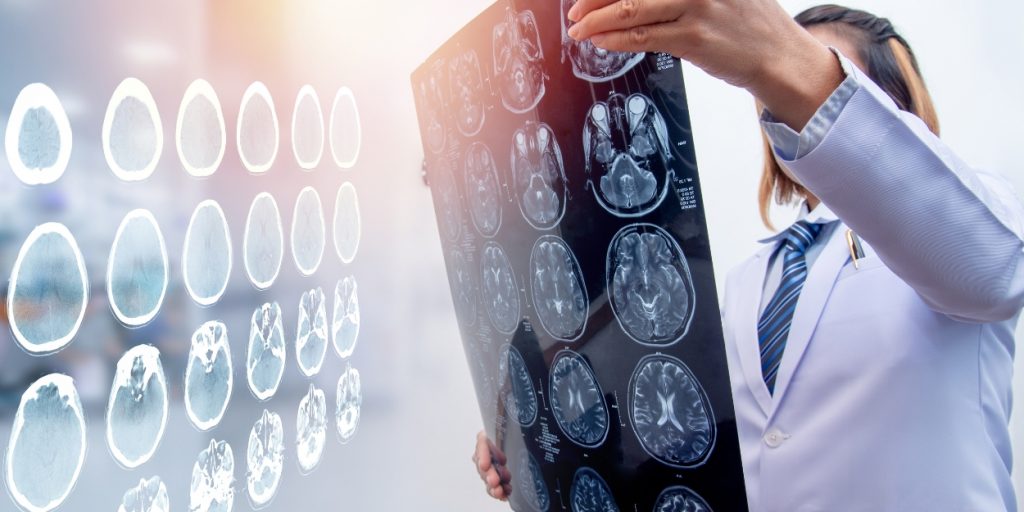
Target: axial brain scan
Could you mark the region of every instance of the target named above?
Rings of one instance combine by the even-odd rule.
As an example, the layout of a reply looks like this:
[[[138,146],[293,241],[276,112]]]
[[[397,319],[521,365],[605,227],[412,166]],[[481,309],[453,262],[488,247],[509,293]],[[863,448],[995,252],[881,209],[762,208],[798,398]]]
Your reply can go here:
[[[550,505],[550,496],[540,467],[533,455],[525,450],[521,454],[514,481],[521,498],[532,512],[548,512]]]
[[[159,477],[155,476],[149,479],[141,479],[138,485],[127,491],[123,496],[118,512],[170,512],[169,498],[166,486]]]
[[[249,435],[246,457],[247,467],[247,489],[249,498],[254,506],[259,507],[268,504],[275,494],[279,486],[283,470],[283,442],[284,436],[282,420],[278,414],[264,410],[261,417],[254,424]]]
[[[320,462],[326,442],[327,417],[327,409],[325,393],[311,383],[307,394],[301,399],[297,413],[296,440],[297,449],[296,453],[300,469],[305,475],[313,471]]]
[[[18,95],[8,119],[5,140],[6,155],[11,169],[19,180],[28,185],[37,185],[53,183],[63,175],[69,161],[72,147],[72,134],[69,119],[60,101],[52,89],[42,83],[34,83],[25,87]]]
[[[319,195],[313,187],[305,187],[300,193],[295,203],[290,237],[294,262],[302,274],[308,276],[314,274],[319,267],[322,259],[326,243],[326,228],[322,204]]]
[[[250,334],[247,355],[247,377],[249,388],[258,400],[263,401],[269,400],[276,393],[284,371],[286,356],[286,347],[282,324],[280,306],[275,302],[265,304],[253,312],[250,327]]]
[[[329,128],[329,133],[332,155],[337,166],[344,169],[349,169],[355,166],[361,149],[362,135],[360,117],[353,91],[347,87],[341,87],[337,92],[332,107]]]
[[[357,192],[354,186],[349,182],[345,182],[340,186],[335,199],[335,211],[333,221],[333,231],[335,250],[342,263],[350,263],[355,259],[361,239],[361,216]]]
[[[279,147],[279,125],[273,101],[269,91],[262,82],[254,82],[247,89],[243,95],[237,121],[236,136],[236,143],[241,160],[245,168],[252,173],[262,173],[268,171],[275,161]]]
[[[491,241],[481,251],[481,269],[483,288],[483,299],[489,316],[495,328],[501,333],[510,334],[516,331],[520,323],[521,317],[519,293],[519,288],[506,252],[497,244]]]
[[[268,193],[264,192],[256,196],[251,205],[247,219],[243,242],[244,263],[250,281],[259,289],[269,288],[277,278],[282,264],[284,248],[284,237],[281,216],[275,199]]]
[[[555,357],[550,374],[550,404],[556,420],[563,433],[576,443],[586,447],[595,447],[601,444],[607,436],[610,424],[609,414],[603,393],[593,371],[583,357],[576,353],[568,350],[564,350]]]
[[[569,28],[575,24],[568,17],[568,11],[576,4],[578,0],[561,0],[562,11],[562,52],[563,62],[568,58],[572,65],[574,74],[581,79],[593,82],[605,82],[622,76],[635,66],[644,60],[645,53],[629,53],[610,51],[598,47],[589,39],[578,41],[568,35]]]
[[[614,238],[608,251],[607,274],[613,312],[626,333],[640,343],[661,346],[671,345],[683,337],[688,330],[694,311],[694,289],[687,262],[680,246],[665,230],[651,224],[635,224],[622,229]]]
[[[176,139],[178,156],[183,166],[190,175],[198,177],[206,177],[216,172],[224,156],[227,140],[225,121],[220,101],[211,84],[204,79],[197,79],[190,84],[185,93],[180,105],[176,125]]]
[[[115,460],[125,468],[136,468],[148,461],[155,452],[163,436],[167,422],[169,403],[166,380],[158,349],[151,345],[139,345],[126,352],[118,362],[106,413],[106,439]]]
[[[435,166],[431,175],[432,181],[431,185],[434,190],[434,199],[437,203],[441,214],[438,224],[442,236],[451,242],[457,240],[461,232],[463,216],[458,187],[450,165],[444,157],[434,160]]]
[[[657,207],[666,196],[669,186],[671,153],[666,122],[650,98],[638,93],[627,96],[613,92],[607,101],[598,101],[590,109],[584,123],[583,141],[586,158],[586,172],[590,177],[596,198],[605,209],[616,215],[634,217],[648,213]]]
[[[220,423],[229,402],[233,388],[233,367],[227,329],[223,322],[211,321],[204,324],[193,333],[185,376],[185,388],[184,399],[186,412],[192,424],[202,431],[209,430]]]
[[[451,89],[451,96],[455,104],[455,116],[456,126],[463,135],[470,137],[477,135],[480,131],[484,123],[486,94],[479,58],[474,50],[469,50],[449,61],[449,82]]]
[[[110,306],[118,320],[129,326],[141,326],[152,320],[162,305],[168,285],[168,258],[163,235],[151,212],[139,209],[129,213],[118,228],[110,253],[107,270],[107,293]]]
[[[539,103],[545,92],[544,57],[540,39],[540,32],[533,12],[528,10],[517,13],[510,8],[507,12],[505,20],[494,27],[492,40],[493,44],[493,68],[504,106],[513,113],[524,113],[530,111]]]
[[[531,287],[534,305],[543,328],[554,338],[564,341],[572,341],[578,338],[583,332],[588,314],[589,302],[581,268],[574,254],[562,239],[549,235],[539,238],[534,247],[530,258],[531,272]]]
[[[712,512],[711,508],[703,498],[687,487],[681,486],[675,486],[669,488],[662,492],[658,499],[652,512]]]
[[[304,376],[311,377],[319,373],[324,361],[328,344],[328,331],[325,294],[322,288],[318,287],[304,292],[300,299],[296,343],[296,357],[300,370]]]
[[[571,512],[619,512],[619,509],[607,484],[597,472],[587,467],[582,467],[575,473],[570,493]]]
[[[155,101],[147,86],[136,78],[126,78],[115,90],[109,104],[103,124],[102,139],[104,154],[108,165],[116,176],[125,181],[139,181],[147,178],[154,172],[163,150],[163,129]]]
[[[311,85],[305,85],[300,90],[297,97],[292,117],[291,135],[293,153],[301,169],[310,170],[318,166],[323,154],[325,129],[319,98]]]
[[[465,174],[466,188],[471,216],[475,226],[482,236],[490,238],[495,236],[500,228],[502,219],[501,185],[499,181],[496,163],[491,152],[487,146],[478,142],[471,145],[467,151],[465,159]]]
[[[30,234],[20,249],[11,275],[7,298],[7,312],[13,334],[19,345],[26,351],[33,354],[45,354],[55,352],[67,346],[78,331],[84,317],[89,294],[88,280],[82,254],[74,237],[63,224],[48,223],[36,227]]]
[[[217,302],[226,290],[232,269],[233,253],[229,228],[224,212],[215,200],[206,200],[199,204],[194,211],[187,228],[182,256],[182,273],[185,287],[190,297],[199,305],[208,306]]]
[[[348,276],[339,281],[335,286],[333,315],[332,322],[332,333],[334,341],[334,347],[338,355],[343,359],[351,357],[357,345],[360,326],[360,309],[358,297],[358,287],[354,276]]]
[[[449,276],[452,283],[454,304],[458,318],[467,326],[475,325],[478,311],[477,307],[479,294],[476,273],[472,268],[464,253],[459,250],[452,250],[449,258],[451,267]]]
[[[501,396],[507,412],[511,417],[516,419],[521,426],[531,426],[537,418],[538,408],[538,402],[533,382],[521,353],[515,348],[507,344],[502,350],[499,360],[499,374],[503,382],[501,389]]]
[[[446,136],[446,128],[445,117],[447,110],[445,87],[446,80],[445,73],[445,64],[441,61],[437,61],[428,76],[415,85],[415,92],[418,98],[418,106],[424,112],[425,120],[424,136],[429,149],[436,153],[440,152],[445,148]]]
[[[348,365],[339,379],[336,392],[335,426],[339,439],[343,444],[351,440],[357,431],[361,412],[362,398],[360,374],[357,370]]]
[[[513,137],[511,156],[511,163],[515,186],[521,211],[528,222],[537,229],[550,229],[559,223],[566,209],[567,183],[561,151],[552,130],[547,124],[528,121],[524,127],[516,131]]]
[[[644,449],[658,460],[670,466],[686,468],[703,464],[712,449],[716,434],[716,427],[709,401],[701,385],[688,367],[676,358],[665,355],[651,355],[640,362],[631,380],[630,393],[630,417],[637,435]]]
[[[189,502],[189,512],[231,512],[234,500],[234,457],[232,447],[225,441],[211,440],[208,447],[200,452],[193,467],[190,485]]]
[[[16,413],[6,454],[6,472],[7,488],[15,502],[24,510],[32,512],[45,512],[55,509],[67,498],[79,476],[86,454],[86,427],[81,400],[72,378],[61,374],[50,374],[34,382],[23,394]]]

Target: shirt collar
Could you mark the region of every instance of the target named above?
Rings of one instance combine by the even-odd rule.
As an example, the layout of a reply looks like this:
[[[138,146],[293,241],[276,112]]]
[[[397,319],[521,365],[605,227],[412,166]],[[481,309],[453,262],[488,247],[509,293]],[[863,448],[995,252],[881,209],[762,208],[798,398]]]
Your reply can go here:
[[[796,222],[803,221],[816,224],[828,225],[839,221],[838,217],[823,203],[819,203],[817,207],[812,211],[805,200],[801,205]],[[775,243],[785,238],[788,229],[788,225],[787,228],[770,237],[760,240],[759,243],[766,244]]]

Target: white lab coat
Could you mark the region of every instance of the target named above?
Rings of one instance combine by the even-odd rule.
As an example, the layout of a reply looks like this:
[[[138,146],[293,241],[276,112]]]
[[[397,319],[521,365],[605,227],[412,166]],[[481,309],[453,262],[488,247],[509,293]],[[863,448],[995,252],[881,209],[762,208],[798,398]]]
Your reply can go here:
[[[768,393],[761,372],[756,325],[768,263],[774,246],[768,246],[733,271],[725,283],[723,320],[749,503],[755,512],[942,512],[947,511],[992,512],[1017,510],[1010,476],[1012,455],[1008,430],[1014,346],[1013,333],[1024,298],[1024,209],[1005,181],[973,171],[950,152],[917,118],[900,112],[884,92],[856,71],[850,72],[862,83],[820,144],[806,156],[783,164],[842,220],[811,267],[797,307],[773,397]],[[852,228],[865,243],[866,256],[855,269],[844,235]]]

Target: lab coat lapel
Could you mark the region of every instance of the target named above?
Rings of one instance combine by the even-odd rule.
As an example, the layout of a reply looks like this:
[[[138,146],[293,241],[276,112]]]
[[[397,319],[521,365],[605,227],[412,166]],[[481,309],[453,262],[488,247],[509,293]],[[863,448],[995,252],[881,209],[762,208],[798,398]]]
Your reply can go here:
[[[837,278],[850,257],[849,249],[845,240],[846,226],[841,224],[832,232],[831,238],[821,253],[811,267],[796,307],[790,331],[777,378],[773,406],[771,415],[774,415],[785,396],[791,380],[809,344]]]
[[[751,293],[752,290],[761,290],[764,282],[772,252],[775,244],[764,247],[744,269],[742,279],[738,280],[745,289],[740,295],[738,324],[736,326],[736,341],[745,380],[750,390],[766,416],[770,413],[772,406],[772,398],[765,386],[761,365],[759,342],[757,330],[762,293]]]

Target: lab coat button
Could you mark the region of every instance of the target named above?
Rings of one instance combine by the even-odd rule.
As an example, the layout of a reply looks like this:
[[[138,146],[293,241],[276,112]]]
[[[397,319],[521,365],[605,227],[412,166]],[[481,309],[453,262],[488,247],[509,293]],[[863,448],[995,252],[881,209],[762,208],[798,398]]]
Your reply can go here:
[[[771,448],[777,448],[788,438],[784,433],[777,429],[772,429],[765,435],[763,439],[766,445]]]

